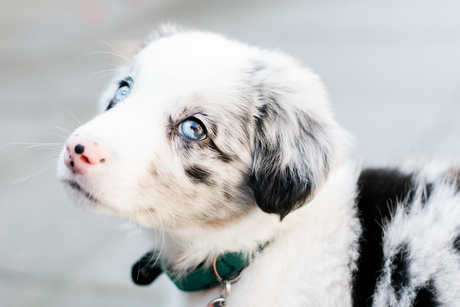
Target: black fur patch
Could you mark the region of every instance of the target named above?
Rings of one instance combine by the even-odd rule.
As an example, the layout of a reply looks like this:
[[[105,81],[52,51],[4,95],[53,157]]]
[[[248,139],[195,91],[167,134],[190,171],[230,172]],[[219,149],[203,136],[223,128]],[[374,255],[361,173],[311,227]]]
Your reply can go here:
[[[212,184],[208,177],[212,176],[210,172],[200,167],[200,166],[195,165],[185,169],[185,172],[187,176],[191,178],[193,182],[199,183],[203,183],[207,185],[208,185]]]
[[[215,152],[216,152],[217,156],[217,158],[221,161],[225,163],[228,163],[232,161],[232,157],[228,154],[225,153],[217,147],[212,139],[211,139],[208,144],[209,148]]]
[[[409,254],[407,245],[403,245],[398,252],[394,257],[392,262],[392,266],[391,283],[394,289],[396,297],[399,300],[401,296],[401,290],[408,286],[410,280],[409,277]]]
[[[133,282],[139,285],[148,285],[154,281],[162,272],[162,271],[159,259],[159,255],[156,251],[152,251],[143,256],[140,260],[133,265],[132,270],[132,276]]]
[[[433,184],[431,183],[427,183],[429,184],[426,184],[424,191],[423,189],[422,198],[422,203],[424,206],[429,199],[432,193],[433,189]]]
[[[264,118],[266,118],[267,114],[267,110],[268,108],[266,104],[263,104],[258,110],[258,115],[255,119],[255,124],[256,130],[260,133],[263,131],[264,127]]]
[[[412,307],[436,307],[440,306],[440,305],[436,299],[437,295],[436,289],[434,285],[434,281],[430,280],[425,286],[419,289],[413,303]]]
[[[455,250],[459,253],[460,253],[460,233],[459,236],[458,234],[454,240],[453,245],[453,246]]]
[[[377,280],[380,275],[384,258],[382,247],[382,243],[383,231],[382,227],[385,221],[389,219],[396,208],[397,203],[406,199],[408,204],[414,195],[413,178],[412,174],[405,174],[396,169],[367,169],[363,170],[358,180],[358,198],[357,200],[358,212],[363,228],[363,233],[359,241],[360,257],[357,263],[357,270],[354,275],[353,290],[353,299],[355,307],[372,306],[373,299],[372,296],[374,292]]]
[[[460,170],[456,169],[454,173],[455,173],[455,182],[457,189],[457,193],[460,192]]]
[[[262,180],[257,180],[254,176],[252,179],[252,186],[257,203],[264,212],[278,214],[282,220],[289,212],[295,209],[295,205],[304,203],[311,193],[312,188],[312,184],[309,182],[295,170],[291,170],[287,168],[278,172],[274,170],[266,174],[266,179]]]

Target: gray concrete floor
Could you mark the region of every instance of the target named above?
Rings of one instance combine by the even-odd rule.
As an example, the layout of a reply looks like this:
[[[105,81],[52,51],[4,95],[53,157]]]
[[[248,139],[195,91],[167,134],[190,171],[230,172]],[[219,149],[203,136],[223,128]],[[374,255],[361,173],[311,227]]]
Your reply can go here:
[[[0,306],[152,306],[161,293],[159,287],[136,288],[130,281],[130,267],[153,243],[153,238],[139,227],[116,219],[93,215],[78,208],[66,198],[54,176],[56,148],[78,124],[75,115],[82,123],[93,116],[98,95],[110,77],[104,74],[124,59],[108,54],[113,51],[109,44],[129,56],[144,37],[160,22],[169,20],[180,24],[223,33],[230,37],[267,48],[278,48],[294,55],[321,75],[328,89],[338,121],[356,136],[356,157],[366,165],[382,165],[400,162],[406,157],[420,153],[432,157],[457,157],[460,153],[460,2],[456,0],[309,1],[235,0],[132,1],[86,0],[11,1],[1,0],[0,6],[0,147],[11,144],[0,149]],[[14,142],[44,144],[33,148]]]

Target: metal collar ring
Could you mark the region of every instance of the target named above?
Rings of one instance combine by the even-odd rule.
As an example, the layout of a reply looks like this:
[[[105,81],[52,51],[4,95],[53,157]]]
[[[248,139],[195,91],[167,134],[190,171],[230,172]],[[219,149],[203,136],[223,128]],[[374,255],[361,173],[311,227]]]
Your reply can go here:
[[[216,256],[213,260],[213,264],[212,266],[213,272],[217,280],[222,283],[226,281],[230,282],[228,283],[233,283],[239,280],[239,279],[244,268],[243,268],[227,280],[225,280],[218,274],[216,266],[218,256]]]

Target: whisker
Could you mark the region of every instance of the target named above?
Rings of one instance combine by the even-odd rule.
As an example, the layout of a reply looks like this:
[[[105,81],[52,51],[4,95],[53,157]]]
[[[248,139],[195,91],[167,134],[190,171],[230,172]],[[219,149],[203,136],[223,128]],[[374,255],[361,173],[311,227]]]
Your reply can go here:
[[[117,62],[119,65],[112,63],[106,63],[100,64],[97,66],[109,65],[114,67],[118,69],[122,69],[123,68],[123,64],[119,62]]]
[[[18,155],[22,152],[29,149],[42,149],[59,151],[62,147],[62,144],[56,145],[49,145],[45,143],[46,144],[40,144],[27,146],[18,151],[11,159],[15,159],[17,155]]]
[[[105,54],[114,55],[122,58],[129,61],[132,65],[132,62],[125,57],[119,54],[113,52],[105,51],[95,51],[97,52],[92,52],[80,58],[77,59],[80,60],[81,60],[89,56],[96,54]]]
[[[3,148],[13,145],[29,145],[34,146],[34,145],[51,146],[56,146],[60,144],[61,143],[41,143],[23,142],[11,142],[7,144],[6,144],[0,148],[0,152]]]
[[[173,213],[171,208],[170,207],[163,198],[159,195],[157,195],[161,200],[166,208],[171,217],[173,221],[173,228],[176,224],[175,215]]]
[[[116,74],[117,73],[119,72],[117,71],[112,71],[112,72],[104,74],[94,81],[90,88],[97,82],[101,79],[107,76]]]
[[[71,134],[68,130],[67,130],[61,127],[57,126],[53,126],[51,127],[46,128],[49,129],[58,129],[63,131],[67,133],[69,137]]]
[[[51,157],[56,158],[60,158],[58,157],[62,154],[58,153],[56,154],[50,154],[43,157],[46,158]]]
[[[26,180],[34,176],[37,176],[44,172],[51,166],[57,162],[54,158],[53,160],[45,162],[40,165],[27,173],[24,175],[16,179],[11,182],[13,184],[21,183]]]
[[[113,237],[111,241],[109,243],[101,253],[96,259],[94,262],[95,265],[97,262],[102,256],[113,242],[115,239],[115,237]]]
[[[49,134],[61,137],[62,138],[65,140],[67,140],[68,137],[63,136],[59,134],[51,132],[46,132]]]
[[[72,116],[78,123],[81,127],[82,124],[74,114],[67,110],[65,111]]]
[[[100,74],[108,72],[118,72],[118,70],[114,69],[108,69],[104,70],[101,70],[97,72],[93,73],[84,79],[84,80],[78,89],[80,90],[82,86],[86,83],[86,81],[92,77],[97,75]]]
[[[150,266],[153,268],[159,260],[165,246],[165,232],[162,215],[161,214],[154,202],[150,197],[146,195],[147,197],[151,202],[151,204],[155,209],[158,215],[159,224],[158,227],[162,236],[161,244],[160,249],[158,252],[158,256],[155,260],[153,264]],[[156,223],[156,219],[153,216],[151,212],[147,210],[146,212],[151,216],[152,220]],[[147,266],[151,265],[150,264],[152,259],[150,259],[150,261],[145,265]],[[156,237],[156,233],[155,232],[155,237]],[[156,238],[154,239],[157,240]]]
[[[30,182],[28,186],[26,187],[25,192],[26,192],[39,176],[50,169],[50,167],[54,166],[53,169],[55,169],[57,164],[57,160],[56,159],[52,159],[52,160],[47,162],[47,163],[42,164],[42,168],[33,173],[29,175],[24,178],[17,178],[22,180],[19,181],[18,190],[20,186],[21,183],[30,178],[33,178]],[[16,184],[16,182],[12,182],[12,184]],[[54,177],[54,172],[52,173],[53,177]]]
[[[133,65],[133,62],[129,59],[122,55],[121,52],[114,47],[110,44],[104,41],[100,40],[99,40],[100,42],[105,44],[117,52],[119,56],[123,58],[129,62],[129,63]]]

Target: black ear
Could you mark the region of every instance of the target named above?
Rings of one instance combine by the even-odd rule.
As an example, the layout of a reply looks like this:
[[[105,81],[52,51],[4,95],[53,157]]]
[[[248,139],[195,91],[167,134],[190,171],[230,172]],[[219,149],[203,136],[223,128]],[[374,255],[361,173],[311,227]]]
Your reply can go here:
[[[291,59],[283,55],[272,56],[264,63],[258,62],[254,71],[255,85],[257,93],[257,109],[254,124],[254,149],[251,182],[253,191],[258,205],[264,212],[278,214],[281,220],[290,212],[302,206],[312,199],[315,191],[325,180],[331,168],[338,163],[345,154],[348,135],[337,126],[329,109],[324,89],[318,77],[309,70],[302,69]],[[279,65],[269,64],[274,61]]]

